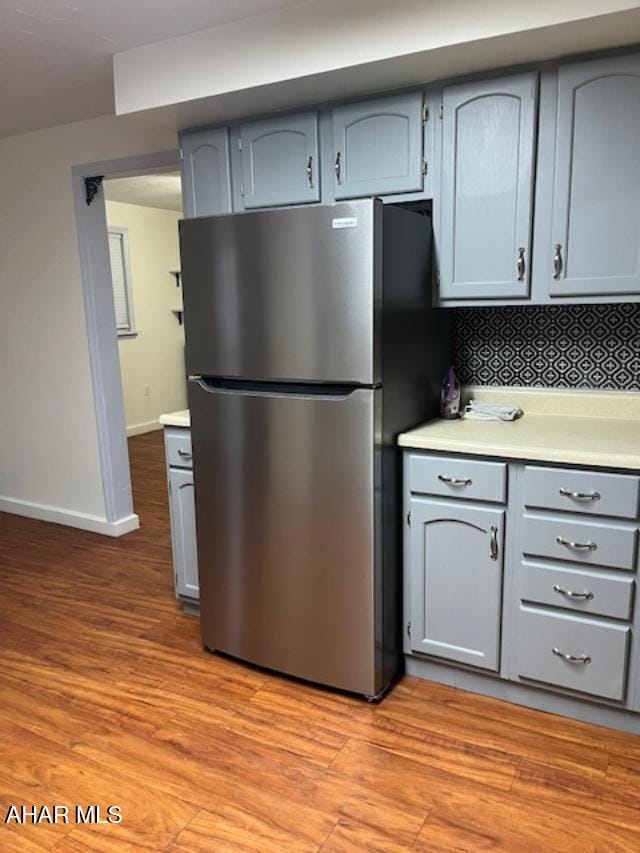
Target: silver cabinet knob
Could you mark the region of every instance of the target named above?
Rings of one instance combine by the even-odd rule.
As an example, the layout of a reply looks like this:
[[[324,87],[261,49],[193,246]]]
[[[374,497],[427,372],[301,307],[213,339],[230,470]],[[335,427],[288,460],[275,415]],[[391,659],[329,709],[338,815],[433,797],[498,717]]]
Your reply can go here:
[[[178,449],[178,455],[182,458],[186,459],[190,459],[192,458],[192,454],[191,452],[183,451],[182,449]]]
[[[309,187],[313,188],[313,157],[314,156],[310,155],[307,162],[306,171],[308,183]]]

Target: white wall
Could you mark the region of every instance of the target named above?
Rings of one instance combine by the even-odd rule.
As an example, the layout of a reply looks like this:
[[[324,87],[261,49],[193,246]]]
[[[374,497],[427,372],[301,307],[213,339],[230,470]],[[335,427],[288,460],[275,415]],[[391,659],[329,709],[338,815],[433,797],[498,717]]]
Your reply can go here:
[[[71,165],[176,148],[175,134],[139,120],[107,116],[0,140],[0,508],[40,517],[54,518],[98,529],[105,518],[105,510],[89,360],[71,176]]]
[[[181,294],[170,271],[179,269],[178,223],[181,213],[125,203],[106,201],[107,224],[128,229],[128,238],[135,325],[138,334],[134,337],[120,337],[118,343],[127,433],[131,435],[155,429],[160,414],[187,408],[184,354],[184,327],[179,324],[171,309],[181,305]],[[145,394],[145,385],[150,393]]]
[[[124,51],[114,56],[116,111],[120,115],[169,107],[165,116],[183,127],[205,120],[225,120],[247,114],[428,81],[459,74],[637,41],[640,24],[639,3],[629,0],[538,0],[529,3],[505,0],[312,0],[282,9]]]

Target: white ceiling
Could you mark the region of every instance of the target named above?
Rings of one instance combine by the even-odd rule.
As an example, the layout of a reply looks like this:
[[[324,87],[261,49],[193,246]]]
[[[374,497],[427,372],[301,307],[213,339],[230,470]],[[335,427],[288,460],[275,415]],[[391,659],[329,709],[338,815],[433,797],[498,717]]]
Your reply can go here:
[[[1,0],[0,5],[0,79],[2,83],[0,118],[0,138],[23,132],[114,112],[112,57],[114,53],[142,45],[299,4],[301,0],[134,0]]]
[[[171,172],[162,174],[152,174],[110,179],[104,181],[104,195],[107,200],[150,207],[177,211],[182,213],[181,180],[179,172]]]

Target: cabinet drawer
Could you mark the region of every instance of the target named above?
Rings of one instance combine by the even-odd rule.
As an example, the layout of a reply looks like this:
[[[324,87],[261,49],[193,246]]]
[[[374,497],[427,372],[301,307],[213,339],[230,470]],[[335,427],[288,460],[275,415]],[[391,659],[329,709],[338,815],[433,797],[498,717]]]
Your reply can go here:
[[[169,467],[179,467],[191,469],[193,467],[192,458],[191,435],[189,430],[177,430],[174,432],[165,432],[165,442],[167,459]]]
[[[622,575],[608,575],[557,566],[552,566],[523,561],[521,567],[520,597],[528,602],[566,608],[582,613],[607,616],[622,619],[631,619],[634,584],[634,578]]]
[[[572,561],[584,564],[600,565],[632,571],[635,567],[637,527],[629,523],[608,521],[583,521],[571,516],[562,517],[558,516],[546,517],[525,513],[523,521],[523,553],[530,555]]]
[[[615,700],[623,700],[625,692],[629,628],[582,618],[567,614],[544,612],[522,607],[519,614],[517,669],[518,675],[538,681]]]
[[[409,485],[411,492],[430,494],[442,496],[480,500],[504,503],[506,499],[506,480],[507,470],[506,463],[471,460],[464,458],[411,454],[409,462]]]
[[[638,513],[638,498],[640,478],[636,476],[528,466],[525,469],[525,505],[529,507],[566,510],[571,512],[615,516],[625,518],[635,518]]]

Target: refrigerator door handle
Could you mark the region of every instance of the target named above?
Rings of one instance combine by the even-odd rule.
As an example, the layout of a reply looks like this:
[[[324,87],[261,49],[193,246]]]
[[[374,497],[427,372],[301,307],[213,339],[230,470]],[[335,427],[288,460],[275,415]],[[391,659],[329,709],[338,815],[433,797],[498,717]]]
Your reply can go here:
[[[215,394],[238,395],[271,398],[279,398],[284,397],[308,400],[338,400],[347,399],[360,391],[369,391],[373,390],[371,386],[362,386],[350,384],[314,384],[289,382],[285,383],[240,381],[219,379],[211,380],[193,376],[189,379],[207,393]]]

